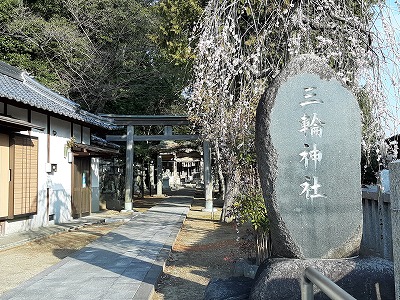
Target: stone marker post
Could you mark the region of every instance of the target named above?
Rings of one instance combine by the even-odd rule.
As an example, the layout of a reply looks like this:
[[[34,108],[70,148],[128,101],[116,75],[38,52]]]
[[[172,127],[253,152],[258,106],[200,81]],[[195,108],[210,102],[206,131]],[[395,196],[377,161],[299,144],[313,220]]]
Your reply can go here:
[[[149,164],[149,179],[150,191],[152,188],[153,190],[155,186],[154,181],[154,163],[152,160]]]
[[[161,155],[158,155],[157,158],[157,191],[157,195],[160,196],[163,194],[162,188],[163,186],[163,184],[162,179],[163,181],[162,174],[163,171],[162,166],[162,159]]]
[[[313,55],[302,55],[293,59],[282,71],[266,91],[258,106],[256,124],[256,147],[259,173],[264,197],[269,214],[273,253],[278,256],[292,258],[340,258],[356,254],[359,248],[361,238],[362,216],[360,157],[361,153],[361,122],[359,106],[353,94],[336,76],[335,72],[321,59]]]
[[[213,204],[213,185],[211,175],[211,155],[210,142],[208,141],[204,141],[203,143],[203,147],[204,169],[204,178],[205,200],[205,208],[202,210],[208,212],[212,212],[214,211]]]
[[[398,160],[389,164],[390,178],[391,217],[392,227],[393,254],[394,267],[395,283],[395,291],[396,299],[400,299],[400,161]]]

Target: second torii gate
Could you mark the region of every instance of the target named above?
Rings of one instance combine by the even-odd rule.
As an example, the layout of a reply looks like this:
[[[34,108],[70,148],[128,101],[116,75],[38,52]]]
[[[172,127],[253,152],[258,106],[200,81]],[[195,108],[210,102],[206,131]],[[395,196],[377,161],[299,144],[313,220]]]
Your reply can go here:
[[[125,185],[125,210],[132,210],[133,206],[132,202],[133,186],[134,141],[159,141],[172,140],[176,141],[189,140],[198,140],[200,135],[173,135],[172,126],[189,125],[190,123],[187,116],[155,115],[120,115],[108,114],[102,116],[114,119],[116,125],[126,126],[127,130],[125,135],[107,135],[105,140],[112,142],[126,142],[126,162]],[[211,156],[210,145],[208,141],[203,141],[203,153],[205,200],[206,200],[205,211],[213,211],[212,183],[211,176]],[[153,125],[164,126],[164,135],[134,135],[134,126],[150,126]],[[157,194],[162,194],[162,164],[160,155],[157,159]]]

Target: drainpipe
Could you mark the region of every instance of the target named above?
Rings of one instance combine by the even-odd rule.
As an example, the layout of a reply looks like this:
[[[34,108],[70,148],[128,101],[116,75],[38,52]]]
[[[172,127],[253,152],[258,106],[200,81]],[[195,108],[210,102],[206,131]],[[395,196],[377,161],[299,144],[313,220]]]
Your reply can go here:
[[[50,198],[50,180],[49,176],[50,176],[47,172],[46,174],[47,177],[46,182],[46,220],[47,226],[49,223],[49,216]],[[50,117],[48,114],[47,116],[47,163],[50,163],[50,121]]]

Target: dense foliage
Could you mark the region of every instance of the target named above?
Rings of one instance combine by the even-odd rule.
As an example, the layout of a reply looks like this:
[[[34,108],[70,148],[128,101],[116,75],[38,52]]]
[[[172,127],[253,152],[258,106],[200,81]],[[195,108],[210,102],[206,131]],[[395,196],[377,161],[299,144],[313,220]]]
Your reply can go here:
[[[160,114],[172,110],[182,110],[181,102],[181,92],[189,79],[188,72],[183,63],[189,61],[191,57],[180,52],[188,52],[187,39],[195,20],[201,12],[201,7],[194,1],[187,2],[186,7],[178,7],[184,1],[114,0],[5,0],[0,3],[0,59],[18,67],[25,69],[47,86],[80,103],[84,108],[93,112],[132,114]],[[174,11],[168,10],[175,7]]]
[[[203,0],[162,0],[156,7],[157,14],[159,17],[159,31],[153,37],[159,46],[160,45],[164,53],[173,60],[175,64],[191,65],[190,64],[194,57],[193,49],[191,48],[189,40],[192,34],[193,29],[198,21],[206,5],[207,1]]]
[[[247,233],[242,244],[242,248],[248,252],[250,258],[256,257],[255,258],[257,266],[266,259],[270,254],[271,246],[268,239],[269,227],[269,222],[268,215],[264,200],[260,191],[251,190],[246,194],[237,195],[233,204],[229,209],[228,216],[233,218],[238,226],[248,223],[251,224],[252,230]]]

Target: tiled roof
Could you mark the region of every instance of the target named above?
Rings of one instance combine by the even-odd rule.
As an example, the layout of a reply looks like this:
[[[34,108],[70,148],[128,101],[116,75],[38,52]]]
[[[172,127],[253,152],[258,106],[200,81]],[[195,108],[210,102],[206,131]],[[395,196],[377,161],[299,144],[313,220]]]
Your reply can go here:
[[[109,142],[106,140],[97,136],[92,134],[91,137],[91,144],[96,144],[100,146],[102,146],[119,150],[120,149],[120,145],[113,143]]]
[[[121,127],[116,125],[112,119],[96,115],[81,109],[78,104],[58,94],[39,83],[29,76],[27,73],[0,61],[0,97],[11,99],[28,105],[48,111],[103,128],[110,130],[118,129]]]

